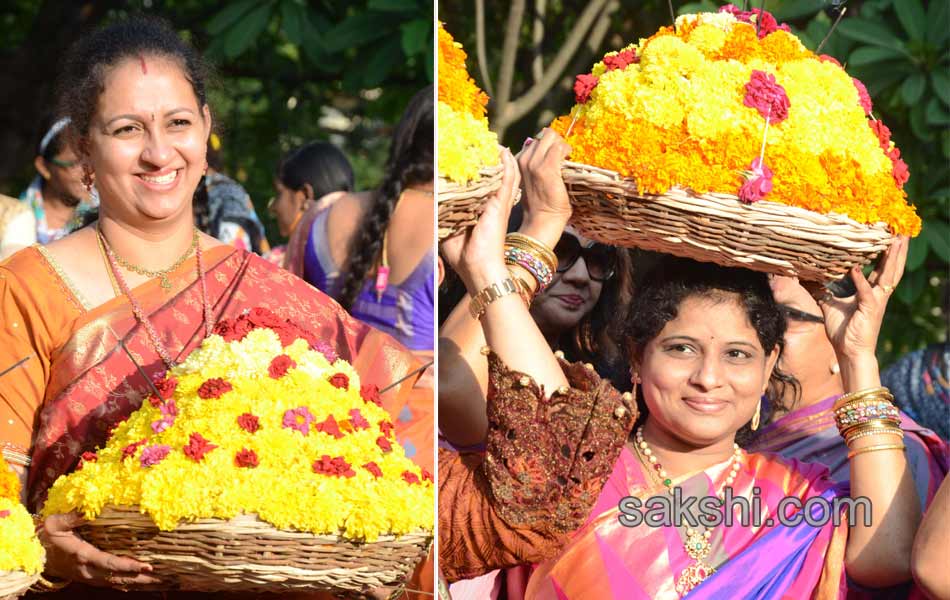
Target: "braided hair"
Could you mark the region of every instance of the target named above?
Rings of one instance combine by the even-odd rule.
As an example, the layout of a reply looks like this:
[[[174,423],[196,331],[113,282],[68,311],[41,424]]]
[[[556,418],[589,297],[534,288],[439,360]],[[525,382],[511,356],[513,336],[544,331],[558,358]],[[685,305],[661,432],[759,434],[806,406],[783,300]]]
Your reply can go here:
[[[414,95],[395,130],[386,169],[385,179],[374,195],[372,205],[364,216],[360,226],[349,244],[341,289],[337,301],[348,311],[357,297],[370,271],[380,259],[384,237],[397,202],[404,190],[413,185],[431,181],[434,175],[433,112],[433,86],[429,85]]]

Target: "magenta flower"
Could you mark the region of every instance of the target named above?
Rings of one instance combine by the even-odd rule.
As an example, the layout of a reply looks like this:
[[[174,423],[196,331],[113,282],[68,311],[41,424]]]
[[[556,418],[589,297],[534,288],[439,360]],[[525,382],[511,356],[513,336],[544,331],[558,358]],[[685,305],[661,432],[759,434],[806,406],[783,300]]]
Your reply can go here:
[[[166,430],[174,424],[174,417],[164,417],[164,418],[151,422],[151,427],[155,433],[160,433]]]
[[[178,411],[174,399],[170,399],[159,406],[159,409],[164,418],[174,417],[178,415]]]
[[[787,118],[790,104],[788,97],[783,87],[777,83],[774,75],[758,70],[753,70],[749,81],[745,86],[746,94],[743,101],[744,105],[757,109],[762,116],[774,123],[780,123]]]
[[[288,410],[283,414],[282,424],[284,428],[294,429],[300,432],[305,436],[309,435],[309,429],[311,422],[315,419],[306,406],[301,406],[297,408]]]
[[[313,350],[323,354],[326,359],[332,364],[339,358],[334,348],[328,343],[321,341],[315,341],[311,346]]]
[[[170,446],[166,445],[154,445],[145,448],[142,452],[140,458],[141,465],[144,467],[150,467],[158,464],[167,457],[170,451]]]
[[[750,204],[760,200],[771,191],[773,186],[772,182],[773,172],[761,162],[759,158],[755,158],[750,165],[750,170],[743,173],[746,181],[742,186],[738,194],[739,198],[742,202]]]

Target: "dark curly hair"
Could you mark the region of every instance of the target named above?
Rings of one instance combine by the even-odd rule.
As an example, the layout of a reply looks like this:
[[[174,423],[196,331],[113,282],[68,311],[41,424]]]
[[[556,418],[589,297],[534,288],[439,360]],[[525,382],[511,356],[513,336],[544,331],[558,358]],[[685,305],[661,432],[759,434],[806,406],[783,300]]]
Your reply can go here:
[[[784,314],[774,299],[765,274],[737,268],[731,268],[669,256],[661,256],[637,284],[624,329],[624,344],[633,363],[641,363],[646,345],[658,335],[669,321],[674,320],[683,301],[691,297],[715,298],[736,295],[756,333],[761,345],[767,354],[777,347],[781,356],[784,346],[784,336],[787,325]],[[781,404],[788,386],[792,386],[796,400],[800,392],[800,386],[796,379],[776,367],[772,373],[766,395],[768,406],[764,414],[773,414],[776,408],[789,408]],[[751,428],[746,423],[737,434],[737,443],[744,445],[751,437]],[[640,412],[639,422],[643,421],[648,413],[642,394],[642,390],[638,390],[637,402]]]
[[[206,86],[211,76],[211,69],[198,52],[180,38],[168,22],[160,18],[148,16],[135,16],[101,28],[79,39],[68,52],[56,86],[60,115],[70,117],[73,134],[81,138],[85,136],[96,111],[99,97],[104,91],[104,81],[110,69],[126,60],[144,57],[159,57],[176,61],[191,85],[200,107],[207,104]]]
[[[315,199],[336,191],[352,191],[354,187],[354,174],[350,163],[342,151],[329,142],[315,141],[294,150],[283,158],[276,172],[276,177],[288,190],[301,191],[309,183],[313,189]]]
[[[412,185],[432,181],[434,172],[433,115],[433,86],[429,85],[415,94],[395,130],[386,169],[385,179],[375,194],[372,205],[364,216],[361,225],[350,242],[347,254],[348,258],[344,272],[341,289],[337,301],[348,311],[359,293],[368,274],[380,259],[384,236],[396,204],[404,190]]]

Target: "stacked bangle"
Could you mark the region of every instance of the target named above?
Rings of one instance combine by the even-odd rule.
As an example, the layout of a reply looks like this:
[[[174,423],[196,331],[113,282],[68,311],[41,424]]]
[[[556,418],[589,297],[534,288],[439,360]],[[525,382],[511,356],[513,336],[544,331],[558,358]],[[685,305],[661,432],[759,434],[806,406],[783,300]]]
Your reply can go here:
[[[469,306],[470,313],[474,319],[478,320],[484,313],[489,305],[493,302],[507,295],[519,293],[519,287],[510,277],[498,282],[494,283],[482,289],[472,297]]]
[[[903,432],[900,427],[900,412],[892,403],[893,397],[885,387],[878,387],[847,394],[841,397],[835,404],[833,411],[839,432],[849,447],[857,439],[873,435],[897,435],[902,438]],[[868,448],[885,449],[897,449],[897,444],[892,447],[869,446]]]
[[[558,262],[556,256],[552,250],[539,241],[527,235],[515,232],[506,235],[505,252],[505,260],[508,265],[519,265],[532,274],[538,282],[538,287],[535,294],[539,293],[550,284],[556,272]]]

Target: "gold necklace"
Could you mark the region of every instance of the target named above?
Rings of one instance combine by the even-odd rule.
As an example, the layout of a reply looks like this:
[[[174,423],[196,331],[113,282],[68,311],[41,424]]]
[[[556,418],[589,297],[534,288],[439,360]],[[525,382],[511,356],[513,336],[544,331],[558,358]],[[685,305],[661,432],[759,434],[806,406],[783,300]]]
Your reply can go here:
[[[122,294],[114,274],[110,265],[106,251],[101,234],[97,225],[96,229],[97,235],[97,242],[103,262],[109,277],[115,297]]]
[[[687,527],[686,531],[687,538],[684,544],[684,550],[695,562],[684,569],[675,582],[675,590],[682,597],[715,572],[715,568],[705,562],[711,551],[711,531],[700,522],[700,531]],[[635,450],[650,474],[650,478],[664,486],[672,497],[675,488],[669,475],[659,462],[656,456],[643,437],[643,426],[637,429],[635,436]],[[734,443],[731,471],[717,495],[721,506],[724,502],[725,489],[732,485],[739,470],[742,451],[738,444]]]
[[[112,254],[119,266],[124,268],[137,274],[152,278],[159,277],[161,289],[170,290],[172,286],[168,276],[173,272],[179,268],[190,256],[194,252],[197,247],[199,238],[198,229],[194,227],[192,242],[188,249],[177,259],[175,263],[166,269],[156,270],[148,270],[128,262],[112,250]]]

